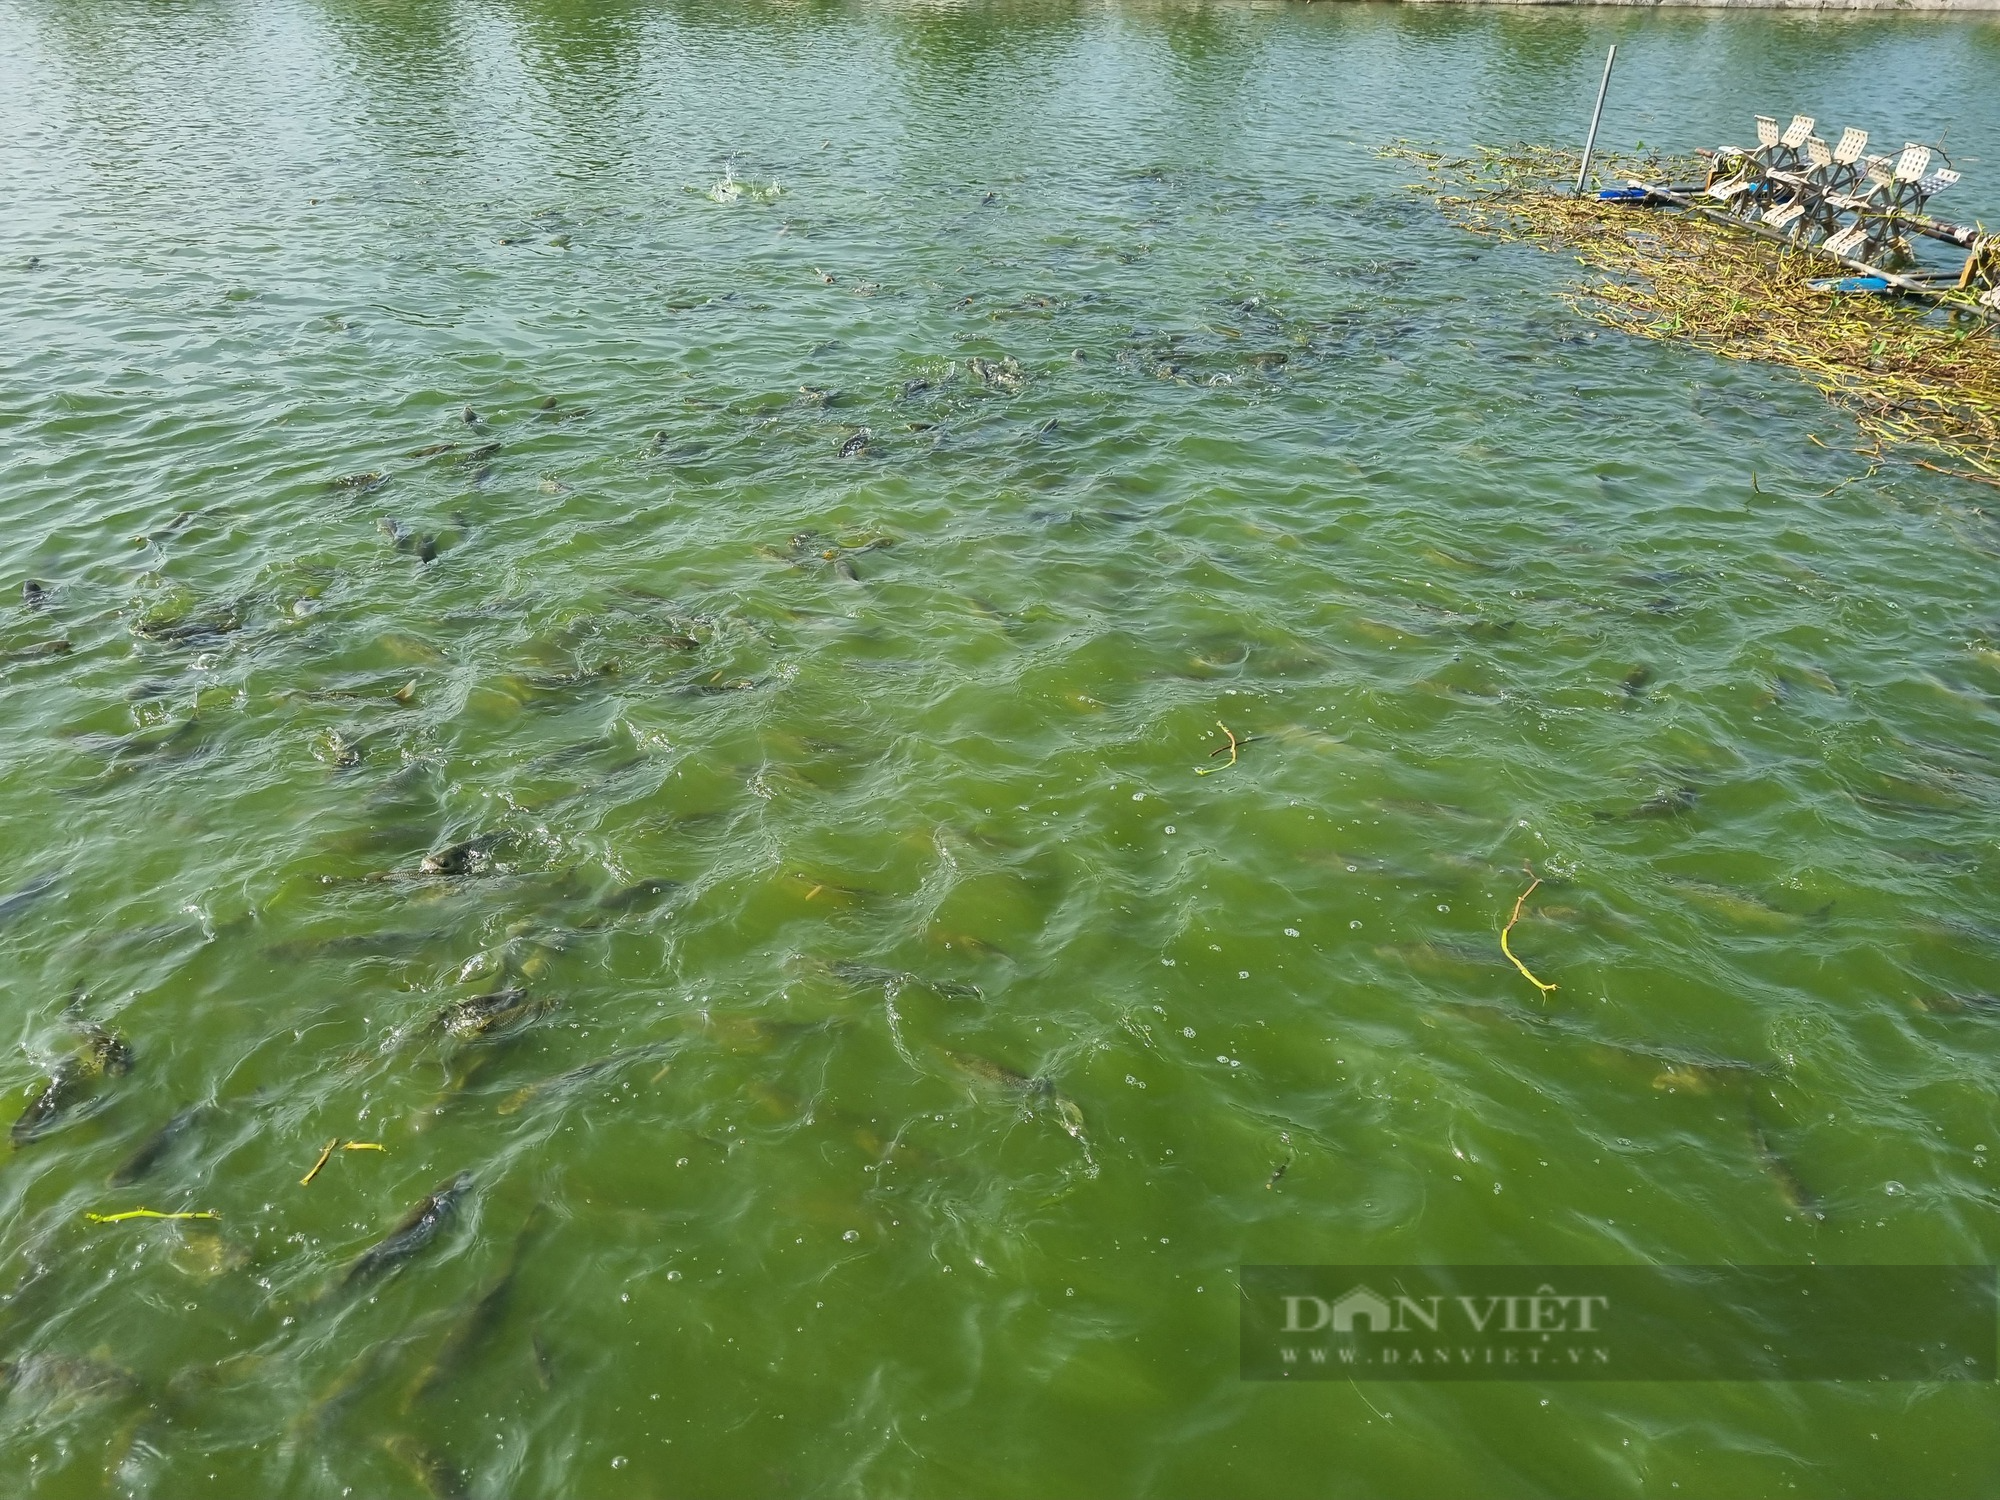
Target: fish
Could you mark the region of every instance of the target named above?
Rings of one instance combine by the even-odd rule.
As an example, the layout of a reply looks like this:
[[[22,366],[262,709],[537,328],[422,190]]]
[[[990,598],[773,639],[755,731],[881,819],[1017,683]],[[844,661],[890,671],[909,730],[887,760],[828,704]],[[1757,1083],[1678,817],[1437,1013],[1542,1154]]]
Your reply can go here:
[[[1622,687],[1628,697],[1637,698],[1652,681],[1654,676],[1653,670],[1647,665],[1642,664],[1632,669],[1622,680]]]
[[[1506,967],[1506,958],[1497,945],[1487,946],[1445,941],[1379,945],[1373,950],[1378,957],[1399,959],[1415,973],[1445,976],[1462,975],[1468,970]]]
[[[539,1230],[544,1210],[538,1203],[530,1212],[515,1241],[506,1264],[494,1281],[467,1307],[411,1387],[404,1404],[405,1411],[430,1397],[492,1336],[505,1316],[519,1268],[527,1247]]]
[[[380,487],[387,482],[387,476],[377,471],[366,471],[338,477],[328,481],[328,488],[359,493],[366,493]]]
[[[1804,1185],[1789,1162],[1772,1147],[1753,1106],[1749,1116],[1749,1126],[1753,1147],[1759,1163],[1776,1184],[1788,1205],[1805,1218],[1823,1222],[1826,1216],[1816,1195]]]
[[[870,429],[864,427],[857,430],[841,443],[837,456],[841,458],[853,457],[868,451],[871,435]]]
[[[97,1081],[107,1076],[122,1076],[131,1071],[133,1060],[130,1047],[116,1033],[94,1025],[86,1030],[84,1044],[78,1051],[60,1061],[10,1129],[10,1137],[17,1147],[54,1131],[65,1116],[94,1093]]]
[[[134,633],[153,641],[185,645],[232,633],[241,628],[242,620],[234,612],[202,618],[151,621],[142,620],[133,626]]]
[[[79,1059],[67,1058],[60,1062],[30,1100],[9,1131],[11,1139],[17,1148],[37,1139],[54,1129],[64,1115],[91,1094],[91,1079]]]
[[[626,911],[650,906],[674,891],[684,888],[681,881],[663,878],[646,878],[608,893],[597,902],[598,909],[610,911]]]
[[[5,1387],[10,1408],[27,1405],[43,1408],[79,1406],[91,1402],[129,1398],[140,1393],[140,1381],[131,1371],[98,1359],[52,1354],[35,1354],[17,1361],[0,1362],[0,1387]]]
[[[1772,930],[1787,930],[1809,920],[1824,918],[1834,905],[1830,902],[1808,914],[1797,914],[1778,907],[1753,893],[1710,882],[1691,880],[1671,880],[1666,883],[1686,899],[1740,925],[1761,927]]]
[[[38,580],[28,578],[22,585],[22,600],[25,607],[31,609],[43,608],[50,598],[50,590]]]
[[[66,638],[57,638],[0,654],[0,661],[8,662],[37,660],[69,655],[73,649],[72,643]]]
[[[983,993],[977,985],[929,979],[911,972],[894,970],[842,960],[835,960],[824,966],[836,977],[850,984],[861,987],[894,987],[898,989],[912,985],[931,990],[942,997],[954,999],[979,999]]]
[[[473,873],[476,867],[484,863],[485,857],[502,839],[503,835],[487,834],[460,841],[425,856],[419,865],[419,872],[425,874],[458,875]]]
[[[427,1196],[382,1240],[361,1255],[350,1269],[342,1283],[344,1288],[356,1288],[392,1271],[427,1247],[449,1223],[472,1186],[473,1178],[471,1172],[461,1172]]]
[[[25,911],[59,884],[61,877],[60,873],[52,872],[37,877],[21,888],[5,898],[0,898],[0,924],[10,921]]]
[[[460,420],[467,425],[476,425],[480,420],[479,415],[469,404],[462,408],[460,415]]]
[[[108,1180],[112,1186],[129,1186],[150,1174],[169,1153],[187,1131],[209,1113],[211,1106],[198,1104],[183,1109],[172,1116],[148,1138],[112,1172]]]
[[[423,1317],[394,1337],[370,1341],[299,1415],[293,1425],[294,1432],[315,1432],[326,1428],[383,1376],[409,1346],[437,1325],[441,1315],[434,1313]]]
[[[501,1102],[496,1112],[505,1115],[517,1113],[535,1097],[546,1094],[559,1096],[569,1094],[592,1079],[640,1060],[671,1055],[675,1048],[673,1043],[655,1043],[623,1049],[606,1057],[524,1087]]]
[[[1010,357],[1003,357],[996,361],[974,356],[965,361],[967,370],[979,383],[1007,393],[1018,393],[1026,384],[1025,372],[1018,361]]]
[[[1600,820],[1661,818],[1677,816],[1692,810],[1697,803],[1698,793],[1695,788],[1683,785],[1663,789],[1644,802],[1622,813],[1598,812],[1593,815]]]
[[[1052,1080],[1045,1077],[1029,1077],[992,1060],[976,1054],[946,1050],[944,1055],[954,1066],[979,1081],[1024,1095],[1028,1102],[1025,1114],[1032,1114],[1037,1105],[1045,1103],[1054,1111],[1057,1120],[1066,1133],[1080,1141],[1085,1140],[1085,1120],[1080,1106],[1057,1090]]]
[[[381,1439],[383,1448],[406,1466],[435,1500],[464,1500],[470,1493],[468,1480],[464,1473],[440,1451],[407,1434],[397,1433]]]
[[[412,452],[409,456],[413,458],[429,458],[460,449],[460,443],[456,441],[443,441],[428,445]]]
[[[546,1008],[546,1004],[531,1002],[526,988],[514,987],[453,1002],[441,1009],[433,1023],[434,1028],[455,1039],[464,1040],[486,1036],[518,1020],[539,1013]]]
[[[1984,992],[1935,992],[1918,997],[1917,1004],[1926,1011],[1936,1014],[2000,1014],[2000,996]]]

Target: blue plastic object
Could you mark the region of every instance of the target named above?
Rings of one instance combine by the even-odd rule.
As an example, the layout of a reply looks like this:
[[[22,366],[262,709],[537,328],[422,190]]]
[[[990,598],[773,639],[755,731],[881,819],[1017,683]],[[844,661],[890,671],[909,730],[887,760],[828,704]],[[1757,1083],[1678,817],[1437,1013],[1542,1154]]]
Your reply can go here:
[[[1891,284],[1883,277],[1858,275],[1836,278],[1816,279],[1808,284],[1812,290],[1824,292],[1857,293],[1873,293],[1888,292]]]
[[[1599,201],[1610,202],[1640,203],[1646,201],[1649,195],[1645,188],[1634,187],[1602,188],[1598,195]]]

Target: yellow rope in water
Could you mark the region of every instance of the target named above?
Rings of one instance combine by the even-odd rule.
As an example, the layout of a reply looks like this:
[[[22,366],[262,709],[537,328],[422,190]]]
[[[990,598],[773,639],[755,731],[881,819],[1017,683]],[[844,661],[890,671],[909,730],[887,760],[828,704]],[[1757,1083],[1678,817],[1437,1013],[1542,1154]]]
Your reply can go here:
[[[302,1187],[310,1185],[320,1172],[340,1142],[337,1137],[323,1148],[313,1166],[299,1182]]]
[[[179,1212],[164,1212],[141,1208],[107,1215],[86,1212],[85,1216],[89,1221],[107,1224],[136,1219],[187,1220],[218,1220],[220,1215],[211,1211]]]
[[[1509,942],[1509,934],[1520,918],[1525,902],[1542,881],[1537,875],[1528,888],[1517,899],[1513,911],[1500,936],[1500,942],[1503,952],[1524,977],[1544,994],[1554,992],[1558,987],[1538,979],[1512,951]]]
[[[1195,775],[1204,776],[1231,767],[1237,763],[1239,747],[1241,742],[1225,724],[1218,720],[1217,725],[1228,736],[1229,742],[1227,747],[1229,758],[1223,767],[1196,768]],[[1211,756],[1222,753],[1219,747]]]

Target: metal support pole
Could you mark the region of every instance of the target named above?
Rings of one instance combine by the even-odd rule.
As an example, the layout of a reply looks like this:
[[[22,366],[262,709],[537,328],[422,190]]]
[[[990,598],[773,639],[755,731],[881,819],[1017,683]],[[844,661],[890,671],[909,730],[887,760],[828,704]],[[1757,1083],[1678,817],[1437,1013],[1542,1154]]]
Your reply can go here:
[[[1613,43],[1609,51],[1573,195],[1580,195],[1584,188],[1591,164],[1595,142],[1616,54],[1616,47]]]

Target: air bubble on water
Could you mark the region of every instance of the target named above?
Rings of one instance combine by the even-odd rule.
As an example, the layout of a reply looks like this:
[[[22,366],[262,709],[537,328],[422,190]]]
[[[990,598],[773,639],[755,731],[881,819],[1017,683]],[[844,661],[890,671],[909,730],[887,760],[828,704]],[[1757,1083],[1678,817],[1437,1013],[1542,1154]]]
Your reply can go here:
[[[1349,924],[1350,930],[1357,930],[1361,928],[1362,924],[1359,920],[1351,920]]]
[[[1250,975],[1249,971],[1238,971],[1238,975],[1239,979],[1248,979]]]
[[[1449,913],[1451,908],[1448,904],[1440,904],[1436,907],[1440,913]]]
[[[1183,1033],[1184,1037],[1191,1038],[1195,1037],[1196,1033],[1194,1028],[1190,1027],[1183,1027]]]
[[[1141,801],[1145,800],[1145,792],[1135,792],[1132,796],[1132,801]]]
[[[1892,1180],[1885,1183],[1884,1189],[1885,1193],[1891,1196],[1903,1195],[1907,1190],[1903,1184],[1898,1181]]]
[[[666,1274],[666,1279],[671,1282],[678,1281],[681,1277],[681,1273],[677,1270],[669,1270]]]
[[[1141,1089],[1145,1089],[1147,1085],[1133,1075],[1127,1074],[1125,1080],[1128,1085]]]
[[[621,1469],[627,1466],[629,1461],[627,1457],[621,1455],[613,1457],[611,1461],[611,1467],[614,1469]]]
[[[1171,967],[1176,966],[1176,960],[1170,957],[1161,959],[1163,966]]]
[[[1286,927],[1283,931],[1286,936],[1296,938],[1301,936],[1300,930],[1292,927]]]
[[[619,1294],[621,1303],[629,1304],[631,1298],[629,1292]]]
[[[1177,831],[1175,825],[1166,825],[1164,830],[1166,834],[1172,835]]]
[[[845,1242],[851,1243],[858,1242],[860,1235],[858,1231],[851,1229],[844,1233],[842,1237]]]

